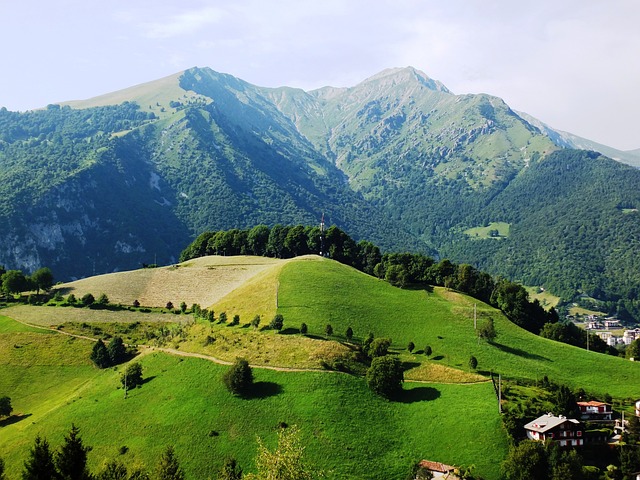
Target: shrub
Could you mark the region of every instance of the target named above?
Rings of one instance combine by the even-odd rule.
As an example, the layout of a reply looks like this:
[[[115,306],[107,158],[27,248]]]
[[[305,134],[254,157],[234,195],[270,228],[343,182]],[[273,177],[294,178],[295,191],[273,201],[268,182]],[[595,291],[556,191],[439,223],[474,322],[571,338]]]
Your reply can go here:
[[[237,358],[232,366],[227,370],[223,376],[223,382],[228,390],[235,395],[242,396],[246,396],[250,391],[253,384],[253,377],[252,370],[247,360],[241,358]]]
[[[397,395],[402,389],[402,383],[404,379],[401,361],[397,357],[389,356],[382,356],[373,358],[371,365],[367,372],[366,377],[367,383],[370,389],[379,395],[387,398],[391,398]]]
[[[272,320],[269,326],[270,328],[278,331],[282,330],[283,326],[284,320],[283,316],[280,314],[276,314]]]

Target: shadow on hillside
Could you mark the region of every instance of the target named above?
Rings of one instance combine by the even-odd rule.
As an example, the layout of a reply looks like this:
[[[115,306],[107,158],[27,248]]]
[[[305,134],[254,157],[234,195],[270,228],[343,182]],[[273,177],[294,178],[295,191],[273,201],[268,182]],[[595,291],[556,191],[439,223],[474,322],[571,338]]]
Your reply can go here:
[[[418,362],[404,361],[406,362],[402,362],[402,370],[405,371],[415,368],[416,368],[423,364]]]
[[[280,331],[279,333],[282,335],[286,335],[299,334],[300,332],[299,328],[298,328],[288,327],[290,328],[285,328]]]
[[[275,396],[283,392],[283,387],[279,384],[272,382],[256,382],[253,384],[251,393],[244,398],[251,399],[261,399],[270,397]]]
[[[157,377],[155,376],[150,376],[142,379],[141,384],[142,385],[144,385],[150,382]]]
[[[403,390],[403,392],[397,397],[393,400],[399,403],[412,403],[426,401],[430,401],[435,400],[441,396],[440,391],[435,388],[431,387],[424,386],[420,386],[407,390]]]
[[[539,360],[548,362],[552,361],[549,358],[533,353],[522,350],[497,343],[490,343],[503,352],[519,356],[525,358],[535,360]]]
[[[429,293],[433,293],[434,289],[435,288],[431,285],[425,284],[411,284],[404,287],[403,288],[404,290],[419,291],[425,291]]]
[[[2,420],[0,420],[0,428],[3,427],[17,423],[31,416],[33,414],[27,413],[29,414],[15,414],[5,418]]]
[[[437,355],[439,356],[435,356],[431,358],[432,360],[437,361],[445,359],[443,355]]]

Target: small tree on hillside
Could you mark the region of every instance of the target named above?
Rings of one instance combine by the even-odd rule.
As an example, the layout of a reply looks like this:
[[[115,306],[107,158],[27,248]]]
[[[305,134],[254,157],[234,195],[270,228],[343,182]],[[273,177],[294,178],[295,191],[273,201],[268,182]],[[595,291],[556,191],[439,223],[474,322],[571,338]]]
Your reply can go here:
[[[235,314],[233,317],[232,322],[231,324],[235,326],[240,324],[240,316],[239,314]]]
[[[180,309],[182,313],[185,313],[187,309],[187,305],[183,300],[180,304]]]
[[[493,319],[490,318],[480,326],[477,331],[478,337],[488,342],[488,343],[492,343],[495,339],[497,337],[497,333],[495,327]]]
[[[471,356],[468,363],[471,370],[475,370],[477,368],[478,362],[475,356]]]
[[[168,446],[160,458],[157,468],[157,473],[156,478],[159,480],[184,480],[185,476],[183,471],[179,464],[178,460],[175,454],[174,446]]]
[[[220,323],[226,323],[227,321],[227,315],[224,311],[219,314],[218,321]]]
[[[253,375],[252,370],[247,360],[241,358],[237,358],[232,366],[227,370],[223,376],[223,382],[228,390],[235,395],[242,396],[246,396],[250,391],[253,384]]]
[[[135,388],[143,384],[142,370],[142,366],[137,361],[126,366],[125,370],[121,376],[121,382],[123,386],[126,390],[130,390]]]
[[[13,410],[10,397],[6,396],[2,396],[4,397],[0,397],[0,417],[5,416],[3,417],[7,417],[10,416]]]
[[[391,339],[387,338],[377,338],[372,341],[369,350],[369,356],[372,358],[379,357],[387,355],[389,348],[391,344]]]
[[[90,358],[94,364],[100,368],[106,368],[111,366],[111,361],[110,356],[108,350],[103,341],[100,338],[93,346]]]
[[[352,341],[354,333],[352,328],[349,326],[346,331],[345,334],[347,340]]]
[[[108,296],[104,293],[102,293],[98,298],[96,302],[98,304],[102,306],[106,306],[109,304],[109,300]]]
[[[90,306],[95,303],[95,299],[93,295],[90,293],[86,293],[81,299],[81,303],[85,306]]]
[[[67,303],[73,305],[77,303],[77,300],[74,294],[72,293],[68,295],[67,299]]]
[[[308,327],[306,323],[302,323],[300,327],[300,333],[304,335],[306,335],[308,331]]]
[[[427,357],[429,357],[433,354],[431,346],[427,345],[428,346],[425,346],[424,352]]]
[[[284,321],[284,317],[280,314],[276,314],[272,320],[269,326],[272,329],[279,331],[281,331],[283,327]]]
[[[333,328],[331,324],[327,324],[325,328],[325,333],[328,337],[329,336],[333,335]]]
[[[251,326],[255,329],[256,329],[259,327],[261,319],[259,314],[256,314],[252,320],[251,322]]]
[[[376,393],[386,398],[392,398],[402,391],[402,383],[404,379],[401,361],[397,357],[389,356],[374,357],[366,374],[367,383],[370,389]]]
[[[121,363],[125,361],[127,355],[126,348],[123,341],[121,337],[117,336],[111,339],[107,348],[111,364],[116,365]]]
[[[410,341],[407,346],[407,350],[411,353],[415,348],[415,343]]]
[[[33,284],[36,288],[38,295],[40,292],[40,290],[46,291],[50,290],[53,285],[53,275],[51,271],[48,267],[44,267],[35,271],[30,277]]]
[[[172,310],[174,307],[173,303],[170,301],[169,300],[166,304],[165,308],[168,310]]]

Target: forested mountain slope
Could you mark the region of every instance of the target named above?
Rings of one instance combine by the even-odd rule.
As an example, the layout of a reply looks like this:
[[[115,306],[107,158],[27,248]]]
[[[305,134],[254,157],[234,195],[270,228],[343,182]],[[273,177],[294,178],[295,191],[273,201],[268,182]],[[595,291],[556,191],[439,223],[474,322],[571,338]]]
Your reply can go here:
[[[412,68],[386,70],[350,88],[324,88],[309,92],[291,88],[263,88],[206,68],[194,68],[179,74],[88,101],[23,113],[0,111],[0,221],[7,226],[0,234],[0,264],[30,271],[41,265],[51,266],[58,280],[137,267],[142,263],[173,263],[181,251],[200,231],[282,224],[317,224],[323,212],[327,225],[335,224],[358,240],[370,240],[385,250],[417,251],[478,265],[489,272],[548,287],[568,300],[578,290],[608,301],[635,300],[634,287],[640,280],[635,242],[637,171],[589,153],[557,150],[572,143],[542,124],[510,109],[501,99],[488,95],[455,95],[443,85]],[[495,222],[512,225],[509,238],[473,241],[464,231]]]

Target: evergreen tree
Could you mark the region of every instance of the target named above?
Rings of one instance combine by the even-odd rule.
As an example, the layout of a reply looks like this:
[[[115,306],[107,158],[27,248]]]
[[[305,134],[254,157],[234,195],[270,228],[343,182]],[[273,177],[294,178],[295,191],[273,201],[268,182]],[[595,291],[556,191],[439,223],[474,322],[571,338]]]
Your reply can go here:
[[[252,320],[251,322],[251,326],[255,329],[257,329],[259,326],[261,319],[259,314],[256,314]]]
[[[328,324],[327,324],[325,328],[325,333],[328,337],[329,336],[333,335],[333,329],[332,325]]]
[[[172,446],[168,446],[162,455],[158,464],[157,471],[157,480],[184,480],[185,476],[183,471],[179,464],[178,460],[175,454],[174,447]]]
[[[111,339],[107,348],[111,364],[116,365],[122,363],[126,358],[126,348],[123,341],[121,337],[117,336]]]
[[[108,350],[103,341],[100,338],[94,345],[91,352],[90,357],[94,364],[100,368],[106,368],[111,365],[111,361]]]
[[[50,480],[58,478],[58,473],[55,467],[53,456],[46,438],[42,438],[38,435],[35,439],[33,448],[29,451],[29,456],[24,463],[24,469],[22,473],[22,480]]]
[[[475,370],[478,364],[476,357],[472,356],[471,356],[469,360],[469,365],[470,369]]]
[[[304,335],[306,335],[308,331],[308,327],[306,323],[302,323],[300,329],[300,333]]]
[[[73,423],[69,434],[64,437],[64,442],[61,447],[55,458],[55,463],[62,480],[88,480],[92,478],[87,468],[87,454],[92,448],[84,445],[82,440],[79,435],[79,430]]]
[[[278,331],[282,330],[284,321],[283,315],[279,314],[276,314],[272,320],[269,326],[270,328]]]
[[[407,350],[411,353],[415,348],[415,343],[410,341],[407,346]]]
[[[431,346],[427,345],[428,346],[425,346],[424,352],[427,357],[431,356],[432,352],[433,354]]]
[[[109,304],[109,300],[108,296],[104,293],[102,293],[98,298],[96,301],[97,304],[102,306],[106,306]]]
[[[95,303],[95,299],[93,295],[90,293],[86,293],[81,299],[81,301],[84,306],[90,306]]]
[[[354,333],[352,328],[349,326],[346,331],[345,335],[348,340],[351,341],[353,337]]]
[[[253,384],[253,375],[252,370],[247,360],[241,358],[237,358],[232,366],[225,373],[223,377],[223,381],[228,390],[235,395],[243,396],[249,393]]]

